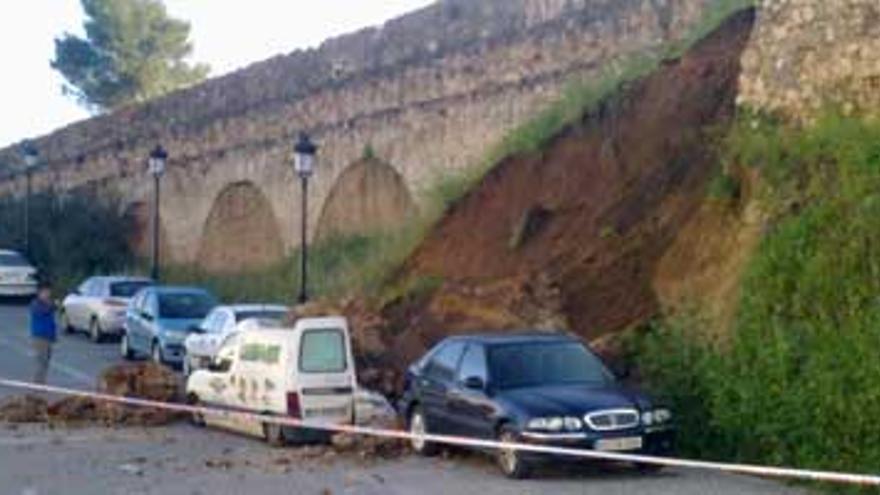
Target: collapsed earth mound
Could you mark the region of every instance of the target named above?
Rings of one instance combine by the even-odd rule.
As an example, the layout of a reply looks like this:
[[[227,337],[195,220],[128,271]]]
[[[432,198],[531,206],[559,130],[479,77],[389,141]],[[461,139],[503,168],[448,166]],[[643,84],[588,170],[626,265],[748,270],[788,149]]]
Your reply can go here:
[[[717,171],[717,138],[734,117],[741,57],[754,24],[754,10],[737,13],[678,60],[665,62],[656,72],[623,88],[552,139],[540,152],[510,156],[491,170],[475,188],[449,210],[406,263],[403,278],[434,278],[444,281],[443,287],[465,287],[477,294],[506,283],[515,288],[538,279],[557,293],[558,317],[569,328],[589,340],[646,320],[658,312],[662,297],[657,288],[674,286],[679,274],[665,269],[661,276],[672,280],[657,281],[658,269],[665,255],[705,200],[707,182]],[[417,319],[407,330],[410,340],[428,342],[449,332],[443,317]],[[433,298],[418,303],[437,314],[458,312],[440,299],[446,292],[441,288]],[[455,328],[481,329],[483,324],[506,327],[479,317],[455,321]],[[503,312],[517,316],[520,303],[514,298]],[[386,316],[414,313],[406,308],[385,309]]]

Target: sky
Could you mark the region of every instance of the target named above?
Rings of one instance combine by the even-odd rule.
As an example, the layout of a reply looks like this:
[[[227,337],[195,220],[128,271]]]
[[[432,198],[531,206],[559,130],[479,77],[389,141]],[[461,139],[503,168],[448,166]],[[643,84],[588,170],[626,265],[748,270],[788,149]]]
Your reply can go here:
[[[205,62],[212,66],[212,76],[220,75],[255,62],[297,49],[315,46],[327,38],[381,23],[396,16],[432,4],[432,0],[164,0],[170,15],[191,22],[191,40],[194,44],[193,61]],[[72,122],[87,118],[91,115],[68,96],[61,95],[62,77],[49,66],[54,54],[54,39],[66,32],[82,35],[83,12],[79,0],[27,0],[17,2],[13,14],[11,10],[0,17],[0,65],[6,69],[0,87],[0,148],[27,138],[39,136]]]

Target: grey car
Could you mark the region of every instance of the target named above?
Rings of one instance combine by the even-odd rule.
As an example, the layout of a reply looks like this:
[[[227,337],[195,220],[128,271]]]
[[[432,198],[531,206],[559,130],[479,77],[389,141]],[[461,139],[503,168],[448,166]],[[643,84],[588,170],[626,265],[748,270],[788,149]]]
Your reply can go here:
[[[140,290],[154,283],[150,278],[127,276],[95,276],[87,279],[63,299],[60,315],[63,328],[69,333],[85,330],[94,342],[99,342],[109,335],[117,336],[121,334],[129,301]]]

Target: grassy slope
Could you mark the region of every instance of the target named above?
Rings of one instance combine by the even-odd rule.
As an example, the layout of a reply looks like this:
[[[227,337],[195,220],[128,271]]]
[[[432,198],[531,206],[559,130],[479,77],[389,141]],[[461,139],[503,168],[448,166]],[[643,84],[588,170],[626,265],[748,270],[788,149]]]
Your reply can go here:
[[[758,168],[765,183],[759,200],[773,219],[746,273],[733,332],[728,343],[705,342],[698,318],[681,316],[663,321],[637,345],[636,357],[649,384],[667,393],[681,413],[683,447],[691,455],[806,467],[874,472],[880,463],[880,365],[876,354],[880,346],[880,124],[829,115],[810,128],[799,130],[750,115],[743,115],[727,141],[727,159]]]

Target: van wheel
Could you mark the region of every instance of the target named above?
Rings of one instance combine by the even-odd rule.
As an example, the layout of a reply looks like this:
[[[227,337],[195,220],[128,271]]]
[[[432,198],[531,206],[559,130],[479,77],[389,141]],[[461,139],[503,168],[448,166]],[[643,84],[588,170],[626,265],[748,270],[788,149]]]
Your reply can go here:
[[[523,459],[523,453],[513,448],[503,448],[498,450],[496,457],[500,468],[504,475],[512,479],[525,479],[529,477],[531,473],[530,465]],[[498,441],[504,443],[517,443],[519,440],[515,432],[509,426],[502,426],[498,436]]]
[[[130,346],[129,338],[127,332],[124,332],[120,340],[120,353],[124,360],[129,361],[134,359],[134,354]]]
[[[90,321],[89,330],[89,337],[93,343],[100,343],[102,340],[102,333],[99,322],[97,318],[93,316]]]
[[[274,447],[283,447],[287,443],[283,428],[280,424],[274,423],[263,423],[263,429],[264,437],[268,444]]]
[[[203,414],[199,412],[193,412],[191,415],[191,422],[194,426],[201,427],[207,426]],[[199,399],[197,395],[192,393],[187,396],[187,404],[193,406],[200,406],[201,404]]]
[[[438,449],[437,445],[420,437],[429,434],[425,415],[420,407],[415,407],[411,413],[409,419],[409,434],[414,435],[410,440],[412,449],[418,454],[424,456],[432,456],[437,454]]]

